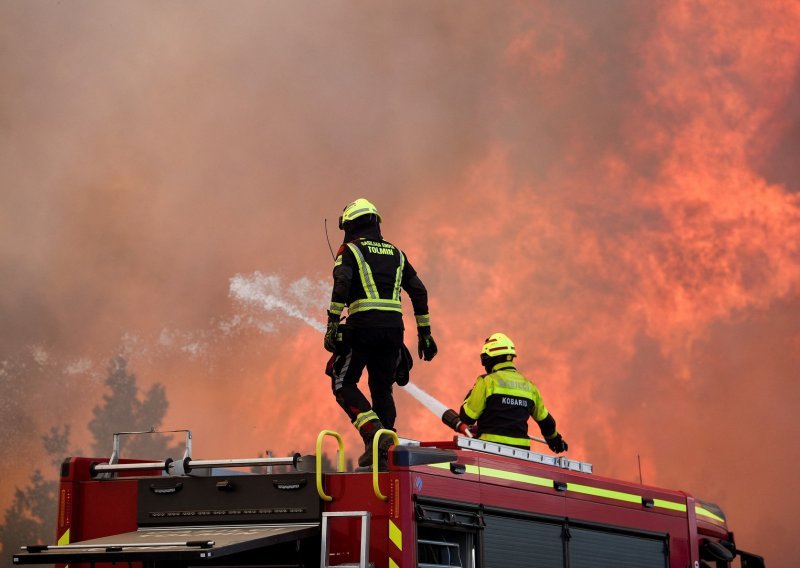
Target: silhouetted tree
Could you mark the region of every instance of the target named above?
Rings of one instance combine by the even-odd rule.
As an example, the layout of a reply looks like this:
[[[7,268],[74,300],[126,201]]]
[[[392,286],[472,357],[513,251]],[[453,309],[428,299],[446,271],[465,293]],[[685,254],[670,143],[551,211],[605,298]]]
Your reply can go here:
[[[38,468],[33,472],[28,486],[22,489],[16,488],[12,505],[5,511],[4,523],[0,528],[0,542],[2,549],[3,565],[12,565],[11,556],[24,545],[49,543],[54,539],[56,530],[58,480],[45,478]],[[67,451],[70,430],[68,424],[61,429],[52,426],[50,433],[42,437],[43,443],[54,470],[56,470]]]
[[[161,384],[155,384],[150,387],[143,400],[139,399],[135,376],[127,371],[127,361],[119,355],[110,362],[106,384],[110,389],[110,393],[104,395],[102,405],[96,406],[93,410],[94,419],[88,425],[94,439],[92,450],[95,456],[109,457],[112,449],[113,434],[119,432],[141,432],[159,428],[168,407],[165,390]],[[176,446],[170,446],[171,437],[155,435],[123,436],[121,456],[157,460],[169,457],[179,459],[183,454],[183,450]]]
[[[120,356],[111,361],[106,385],[110,388],[110,393],[104,395],[102,404],[95,407],[93,411],[94,417],[88,426],[94,440],[92,448],[96,457],[108,457],[112,449],[112,437],[115,432],[128,431],[146,431],[160,426],[168,406],[164,387],[157,383],[149,389],[143,400],[139,400],[135,376],[128,373],[126,360]],[[4,515],[4,523],[0,528],[0,544],[2,548],[1,566],[12,565],[11,556],[19,551],[21,546],[39,543],[52,543],[55,537],[56,527],[58,481],[42,474],[41,470],[35,469],[26,488],[16,488],[13,502]],[[171,438],[161,435],[130,436],[124,446],[123,456],[150,459],[161,459],[166,457],[181,458],[183,448],[169,446]],[[52,427],[47,435],[42,437],[44,447],[53,466],[50,471],[57,472],[60,464],[68,454],[70,429],[68,425]]]

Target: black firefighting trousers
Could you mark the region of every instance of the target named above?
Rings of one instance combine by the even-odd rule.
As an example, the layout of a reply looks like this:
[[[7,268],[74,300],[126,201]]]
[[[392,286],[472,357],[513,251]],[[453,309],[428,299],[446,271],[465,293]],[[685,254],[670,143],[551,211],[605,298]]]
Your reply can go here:
[[[360,414],[373,410],[380,420],[384,428],[394,429],[396,410],[392,392],[392,388],[403,345],[403,328],[355,328],[349,327],[344,334],[341,351],[333,355],[328,363],[326,373],[332,378],[332,389],[338,403],[344,410],[354,424]],[[357,385],[365,367],[368,374],[368,383],[372,405],[359,389]]]

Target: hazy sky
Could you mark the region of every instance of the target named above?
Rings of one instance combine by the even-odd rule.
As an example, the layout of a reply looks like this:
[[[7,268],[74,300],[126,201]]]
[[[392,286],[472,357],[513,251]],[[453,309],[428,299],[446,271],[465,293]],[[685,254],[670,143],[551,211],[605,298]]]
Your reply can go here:
[[[266,450],[310,452],[320,429],[341,430],[356,455],[354,430],[330,394],[320,331],[329,298],[331,260],[324,234],[324,218],[334,247],[342,241],[335,222],[343,206],[359,196],[373,200],[383,216],[383,235],[404,249],[430,291],[432,327],[441,355],[415,367],[411,381],[449,406],[457,407],[481,369],[477,357],[484,337],[501,330],[517,341],[519,368],[536,380],[570,447],[570,457],[594,462],[597,474],[638,481],[637,453],[646,483],[678,488],[723,506],[741,547],[764,553],[770,566],[789,566],[798,497],[800,374],[800,7],[797,2],[627,1],[435,2],[134,2],[5,0],[0,6],[0,430],[0,505],[4,510],[34,467],[47,467],[40,437],[53,425],[71,423],[75,450],[91,446],[86,426],[102,398],[107,365],[114,355],[124,354],[142,389],[161,382],[171,403],[164,428],[192,428],[197,457],[252,457]],[[451,435],[427,409],[398,388],[400,435],[443,440]]]

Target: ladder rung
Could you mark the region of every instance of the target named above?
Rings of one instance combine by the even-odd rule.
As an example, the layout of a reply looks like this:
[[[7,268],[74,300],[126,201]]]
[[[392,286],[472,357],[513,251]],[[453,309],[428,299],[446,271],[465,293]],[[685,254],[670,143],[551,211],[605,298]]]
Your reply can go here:
[[[488,442],[483,440],[458,436],[456,439],[458,447],[524,460],[569,470],[585,473],[592,473],[593,467],[591,463],[572,460],[565,457],[556,457],[492,442]]]

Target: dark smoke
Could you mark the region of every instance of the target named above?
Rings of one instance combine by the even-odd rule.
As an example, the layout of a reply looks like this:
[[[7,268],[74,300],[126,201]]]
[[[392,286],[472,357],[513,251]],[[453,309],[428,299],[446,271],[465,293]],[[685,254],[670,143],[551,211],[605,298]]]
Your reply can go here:
[[[405,2],[99,2],[39,3],[11,0],[0,5],[0,375],[3,399],[0,507],[31,473],[25,463],[43,459],[39,438],[57,423],[71,423],[75,446],[87,447],[91,408],[101,399],[107,362],[122,353],[144,389],[162,383],[170,403],[166,428],[193,427],[198,455],[217,457],[311,449],[321,428],[353,432],[329,394],[319,333],[312,320],[323,320],[330,259],[322,226],[326,217],[334,246],[342,239],[334,223],[344,204],[361,195],[375,201],[384,218],[383,235],[404,248],[430,290],[433,328],[442,352],[430,366],[417,365],[414,381],[447,405],[457,406],[480,368],[476,353],[486,335],[502,329],[519,343],[521,368],[534,376],[577,457],[594,462],[599,473],[637,480],[636,453],[642,456],[645,482],[680,488],[721,503],[742,546],[763,551],[772,567],[791,554],[790,514],[799,504],[786,469],[765,474],[758,464],[798,460],[792,414],[798,402],[800,276],[797,113],[800,12],[794,3],[536,1],[531,3]],[[230,292],[231,278],[257,274],[276,279],[276,290],[301,306],[302,317],[239,302]],[[401,434],[428,439],[447,435],[437,418],[399,391]]]

